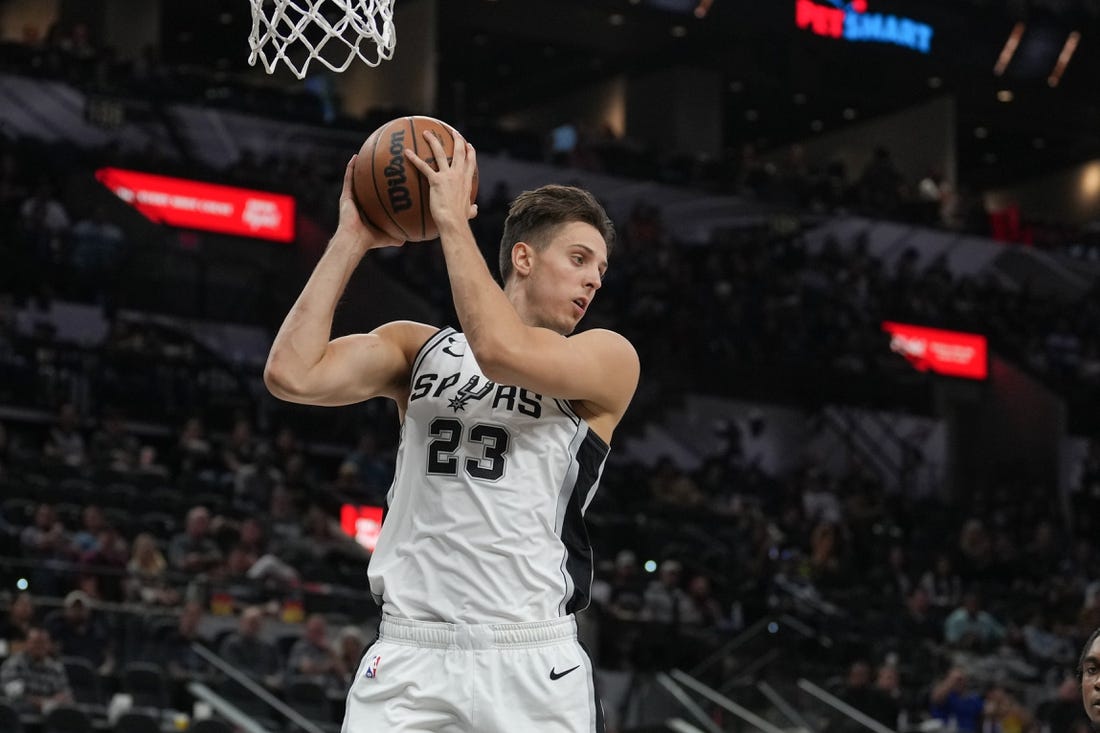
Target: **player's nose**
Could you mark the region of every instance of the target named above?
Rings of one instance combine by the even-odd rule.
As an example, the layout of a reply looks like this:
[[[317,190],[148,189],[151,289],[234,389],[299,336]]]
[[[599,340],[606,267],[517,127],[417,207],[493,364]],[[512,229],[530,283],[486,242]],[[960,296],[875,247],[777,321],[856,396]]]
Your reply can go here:
[[[602,280],[598,268],[592,268],[585,271],[585,287],[590,288],[595,292],[597,290],[602,286]]]

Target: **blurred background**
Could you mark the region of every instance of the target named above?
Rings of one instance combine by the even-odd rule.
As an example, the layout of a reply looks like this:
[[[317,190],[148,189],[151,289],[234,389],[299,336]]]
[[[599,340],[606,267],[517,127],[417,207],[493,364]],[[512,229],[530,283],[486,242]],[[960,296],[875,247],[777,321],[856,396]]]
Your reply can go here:
[[[580,616],[612,731],[1083,733],[1087,727],[1073,674],[1081,644],[1100,623],[1100,290],[1100,3],[1095,0],[395,0],[396,52],[375,69],[357,61],[341,74],[314,63],[303,80],[248,65],[252,16],[245,0],[0,0],[0,659],[0,731],[338,730],[348,682],[379,621],[365,578],[397,447],[397,411],[382,399],[337,410],[294,406],[268,396],[260,377],[271,339],[331,235],[344,164],[379,123],[404,114],[431,114],[456,126],[478,149],[481,182],[475,231],[493,270],[507,204],[516,193],[550,182],[583,184],[603,200],[619,231],[610,271],[583,327],[611,327],[631,339],[643,360],[642,381],[586,518],[598,561],[592,606]],[[440,251],[430,243],[370,255],[355,274],[337,314],[335,334],[367,330],[396,317],[457,326]]]

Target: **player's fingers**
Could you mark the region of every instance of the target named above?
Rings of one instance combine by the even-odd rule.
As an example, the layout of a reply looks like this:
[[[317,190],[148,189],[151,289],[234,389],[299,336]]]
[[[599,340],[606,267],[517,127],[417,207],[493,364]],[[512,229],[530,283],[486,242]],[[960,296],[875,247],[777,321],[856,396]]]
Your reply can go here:
[[[353,154],[346,167],[344,175],[343,188],[343,195],[350,195],[354,172],[354,168],[357,157],[357,154]]]
[[[428,143],[436,162],[438,169],[441,171],[449,167],[447,157],[444,153],[443,143],[437,134],[432,130],[425,130],[422,135]]]
[[[413,163],[413,164],[424,176],[430,180],[432,175],[433,175],[437,172],[416,154],[412,149],[406,148],[404,152],[406,159]]]
[[[458,131],[452,131],[453,143],[453,166],[461,168],[465,163],[467,156],[467,152],[466,148],[468,144]]]
[[[460,146],[463,151],[463,158],[468,160],[469,163],[466,170],[467,177],[467,181],[472,184],[473,178],[477,171],[476,156],[476,152],[472,144],[464,141],[464,144]],[[456,160],[458,156],[457,152],[458,148],[456,146]]]

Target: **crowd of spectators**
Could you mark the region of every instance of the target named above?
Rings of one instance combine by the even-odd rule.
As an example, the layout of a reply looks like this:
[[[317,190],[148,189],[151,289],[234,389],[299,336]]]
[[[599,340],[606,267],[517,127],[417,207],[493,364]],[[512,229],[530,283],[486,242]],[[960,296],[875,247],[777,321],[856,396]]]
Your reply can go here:
[[[1096,231],[1076,229],[1053,221],[1016,222],[1007,233],[983,207],[980,193],[964,184],[956,188],[934,166],[915,177],[903,174],[884,145],[868,150],[867,162],[858,170],[851,170],[840,160],[809,161],[802,146],[792,145],[782,160],[766,155],[750,142],[729,146],[716,156],[662,153],[646,143],[576,121],[564,121],[547,132],[503,127],[485,119],[462,120],[469,136],[486,153],[503,153],[518,159],[543,161],[574,169],[664,182],[822,213],[849,212],[940,227],[1061,250],[1094,262],[1100,255]],[[97,41],[85,23],[55,24],[42,36],[0,43],[0,69],[65,80],[101,98],[141,100],[141,105],[181,102],[228,108],[266,117],[359,130],[371,129],[408,111],[392,107],[370,110],[361,118],[347,118],[326,84],[305,84],[291,89],[254,82],[248,76],[200,66],[166,63],[158,46],[145,46],[134,59],[123,60],[112,46]],[[328,172],[307,159],[259,161],[246,150],[235,171],[244,181],[271,180],[273,174],[300,197],[311,198]],[[110,228],[99,229],[93,216],[85,266],[94,267],[110,260],[118,243]],[[152,149],[140,154],[146,165],[154,161],[167,171],[180,165],[179,156]]]
[[[196,355],[154,329],[118,321],[101,348],[78,352],[45,331],[28,341],[0,317],[0,394],[5,404],[49,409],[49,418],[17,416],[0,423],[0,575],[9,589],[21,577],[30,589],[7,598],[0,689],[31,712],[83,697],[62,659],[84,658],[108,689],[123,689],[128,664],[156,661],[180,681],[213,675],[190,643],[199,639],[273,691],[286,696],[305,677],[340,695],[370,633],[375,611],[363,590],[368,552],[336,523],[340,505],[381,503],[392,474],[395,418],[391,410],[357,412],[358,442],[324,446],[296,424],[306,413],[266,409],[247,398],[218,411],[210,402],[220,393],[196,389]],[[932,718],[972,733],[985,721],[1007,733],[1042,724],[1073,731],[1063,682],[1082,640],[1100,624],[1100,582],[1095,541],[1059,513],[1044,491],[1011,482],[956,499],[952,505],[891,494],[866,470],[830,478],[811,462],[793,475],[778,475],[746,457],[742,435],[692,473],[663,460],[655,471],[626,461],[610,466],[589,516],[600,563],[586,624],[601,670],[640,677],[672,665],[695,666],[756,621],[792,612],[835,646],[806,665],[840,696],[890,726]],[[942,260],[920,271],[911,252],[888,271],[857,239],[810,252],[797,232],[752,227],[718,234],[710,244],[687,248],[666,235],[657,207],[641,203],[620,227],[622,240],[588,325],[613,325],[634,342],[648,371],[670,386],[688,363],[697,388],[797,391],[806,379],[852,375],[887,392],[905,365],[889,353],[877,324],[888,318],[987,331],[1002,349],[1056,384],[1095,393],[1100,387],[1100,297],[1066,304],[952,274]],[[77,217],[50,176],[38,181],[13,144],[0,151],[0,294],[23,301],[57,295],[108,305],[126,285],[108,277],[126,255],[127,239],[98,209]],[[760,164],[747,148],[721,185],[746,195],[825,211],[837,206],[925,222],[946,216],[962,229],[968,226],[935,181],[908,189],[883,151],[855,182],[841,170],[787,172]],[[446,314],[451,307],[442,283],[439,254],[422,247],[385,260],[390,272]],[[489,193],[475,225],[491,262],[510,192],[505,186]],[[66,61],[89,52],[77,33],[54,50],[28,56],[44,73],[71,74]],[[1082,510],[1097,513],[1099,453],[1093,445],[1075,496]],[[121,78],[157,80],[170,73],[150,55]],[[753,659],[732,653],[703,676],[721,678]],[[597,149],[561,163],[610,170]],[[118,69],[92,64],[96,84],[118,84]],[[178,361],[150,370],[150,356],[170,353]],[[229,379],[225,392],[249,393],[249,383]],[[615,702],[618,720],[628,718],[629,694]]]
[[[640,677],[675,665],[690,669],[756,622],[786,612],[801,618],[834,645],[814,655],[801,648],[804,672],[862,710],[885,721],[953,718],[961,731],[1005,706],[1036,720],[1056,695],[1082,641],[1100,622],[1100,583],[1095,545],[1089,536],[1075,533],[1044,495],[1006,484],[1000,493],[961,498],[951,505],[889,493],[871,473],[829,478],[811,465],[788,477],[766,472],[732,439],[698,471],[686,471],[667,461],[656,472],[623,460],[608,469],[589,515],[598,564],[592,606],[582,624],[606,673]],[[393,447],[371,436],[329,458],[313,454],[290,425],[271,434],[256,433],[246,418],[210,433],[200,417],[187,420],[172,437],[138,436],[126,424],[110,429],[130,451],[155,446],[165,469],[155,475],[109,459],[104,421],[89,420],[66,405],[49,425],[7,420],[10,450],[0,459],[2,570],[6,588],[25,577],[29,590],[7,598],[5,675],[26,677],[25,665],[41,665],[34,686],[4,688],[31,707],[77,693],[59,684],[47,690],[42,678],[56,675],[59,660],[81,657],[97,672],[102,690],[123,689],[126,668],[154,661],[180,680],[216,677],[188,642],[199,640],[279,695],[306,676],[338,697],[376,618],[362,581],[369,554],[336,525],[339,505],[375,502],[389,481]],[[729,661],[703,676],[727,675],[746,659],[731,651]],[[629,718],[630,696],[617,700],[619,719]],[[364,432],[383,433],[388,423],[380,421]],[[305,472],[290,469],[304,458]]]
[[[711,243],[687,247],[667,234],[657,207],[640,201],[620,228],[611,268],[583,327],[607,326],[622,331],[637,347],[648,372],[676,378],[678,366],[691,363],[693,383],[714,391],[746,390],[821,395],[845,380],[866,390],[878,385],[892,389],[909,371],[903,360],[891,354],[881,323],[890,320],[987,334],[995,351],[1013,359],[1084,404],[1093,404],[1100,386],[1100,292],[1096,287],[1080,299],[1045,298],[1027,290],[1009,289],[994,277],[952,273],[944,256],[920,268],[917,250],[907,249],[891,267],[870,255],[865,233],[847,241],[829,240],[819,251],[811,251],[800,232],[769,223],[716,232]],[[429,250],[410,250],[386,261],[393,272],[431,299],[440,313],[454,314],[447,291],[432,284],[443,281],[442,260]],[[474,224],[487,257],[493,263],[508,198],[507,191],[495,191]]]

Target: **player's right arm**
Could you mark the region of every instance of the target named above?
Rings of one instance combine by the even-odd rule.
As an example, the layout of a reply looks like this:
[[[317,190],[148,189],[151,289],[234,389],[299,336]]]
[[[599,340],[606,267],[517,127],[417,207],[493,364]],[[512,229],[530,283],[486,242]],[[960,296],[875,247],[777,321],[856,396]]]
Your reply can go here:
[[[423,324],[393,321],[365,334],[357,334],[329,340],[336,306],[352,274],[369,249],[403,244],[363,222],[350,193],[354,156],[346,168],[337,230],[302,291],[276,335],[264,371],[264,382],[273,395],[287,401],[324,406],[351,404],[377,396],[387,396],[399,401],[406,389],[412,362],[417,351],[435,329]]]

